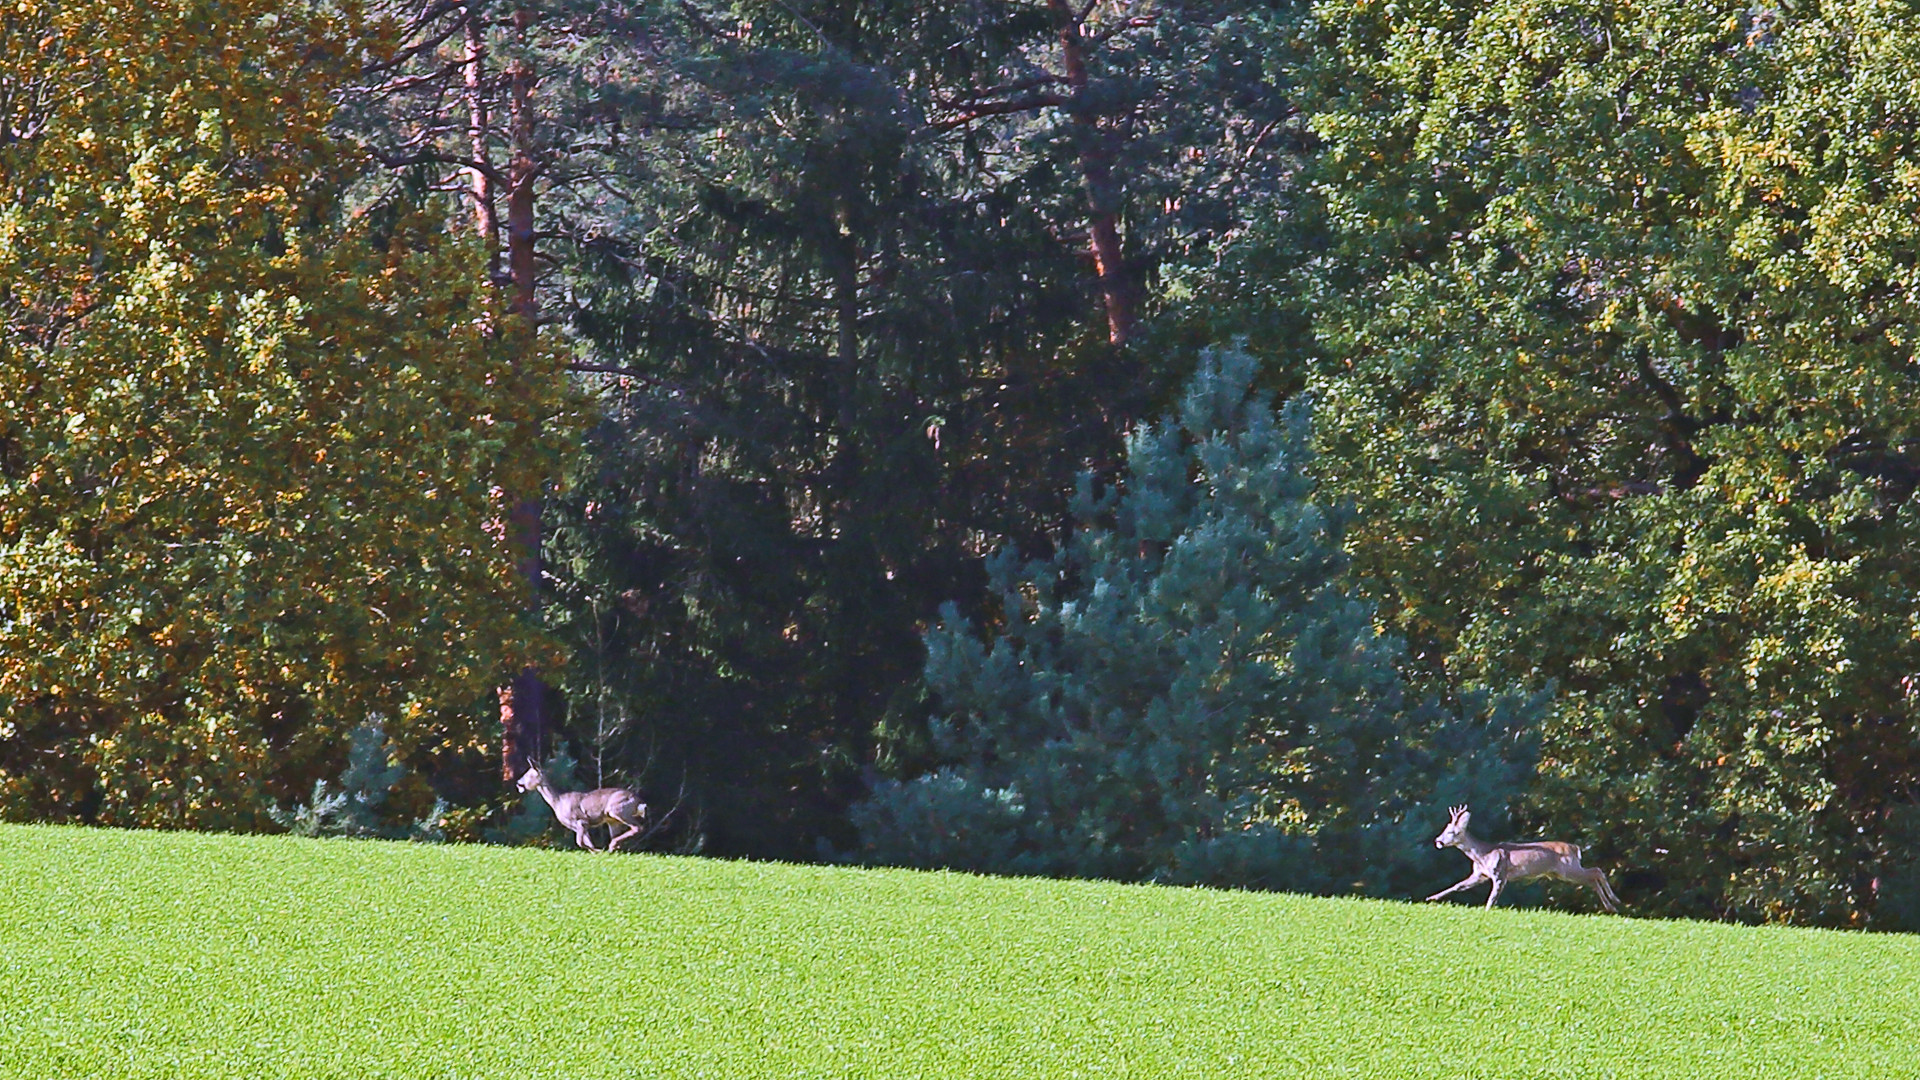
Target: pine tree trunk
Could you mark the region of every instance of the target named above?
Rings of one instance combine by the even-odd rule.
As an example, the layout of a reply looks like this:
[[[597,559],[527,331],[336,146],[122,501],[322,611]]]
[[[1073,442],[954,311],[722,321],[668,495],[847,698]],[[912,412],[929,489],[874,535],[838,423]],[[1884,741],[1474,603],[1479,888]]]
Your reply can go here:
[[[1076,108],[1072,118],[1078,130],[1077,152],[1089,206],[1089,244],[1106,309],[1110,342],[1116,346],[1126,344],[1137,318],[1136,303],[1118,227],[1118,202],[1112,179],[1112,152],[1095,116]],[[1068,85],[1076,102],[1083,104],[1088,81],[1086,66],[1085,12],[1075,13],[1070,0],[1049,0],[1049,7],[1056,19]]]
[[[511,335],[522,356],[534,347],[537,304],[535,289],[535,184],[538,174],[533,141],[533,71],[527,60],[519,56],[508,65],[510,128],[513,150],[508,172],[507,215],[507,265],[510,281]],[[545,725],[545,688],[537,668],[528,666],[500,694],[503,776],[511,781],[523,768],[539,764]],[[539,620],[543,490],[509,492],[508,541],[525,588],[529,618]],[[533,21],[533,12],[523,7],[514,14],[515,33],[524,36]]]
[[[485,55],[483,29],[477,14],[471,11],[466,14],[464,29],[466,46],[463,68],[469,108],[469,137],[473,161],[483,163],[489,160],[490,119],[486,94]],[[489,276],[497,278],[499,269],[499,232],[497,208],[492,173],[487,169],[472,166],[469,171],[477,233],[489,252]]]

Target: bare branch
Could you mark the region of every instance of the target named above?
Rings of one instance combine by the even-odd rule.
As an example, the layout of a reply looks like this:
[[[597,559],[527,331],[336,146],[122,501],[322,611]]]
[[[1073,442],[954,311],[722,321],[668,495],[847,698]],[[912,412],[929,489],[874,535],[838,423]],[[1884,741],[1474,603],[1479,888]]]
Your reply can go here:
[[[366,65],[362,70],[362,75],[373,75],[395,70],[423,54],[430,53],[460,29],[461,20],[450,20],[433,34],[415,41],[386,60]],[[410,39],[424,27],[448,14],[466,9],[468,0],[439,0],[426,8],[410,22],[403,36]]]
[[[690,0],[679,0],[679,6],[683,15],[699,29],[710,36],[720,40],[732,41],[737,39],[737,35],[721,29],[708,20]]]
[[[942,108],[961,108],[986,99],[1003,98],[1008,95],[1022,93],[1044,86],[1056,84],[1063,80],[1059,75],[1048,71],[1025,79],[992,87],[974,89],[966,94],[936,99],[935,105]]]
[[[1027,97],[1003,101],[982,103],[957,116],[944,119],[931,124],[933,130],[943,132],[952,130],[991,116],[1026,112],[1047,107],[1060,107],[1066,105],[1066,99],[1056,94],[1034,94]]]
[[[396,94],[422,86],[433,85],[447,81],[464,66],[464,61],[452,61],[429,73],[404,76],[391,81],[360,88],[356,88],[356,93],[380,96]]]
[[[434,151],[425,151],[409,154],[394,154],[381,148],[363,144],[362,148],[381,164],[389,168],[401,168],[422,164],[445,164],[476,171],[503,185],[506,181],[505,174],[488,162],[452,154]]]
[[[1123,20],[1092,35],[1085,36],[1084,40],[1097,44],[1103,44],[1125,30],[1150,27],[1156,25],[1158,16],[1144,16]]]
[[[635,370],[614,365],[598,364],[583,362],[573,362],[568,365],[569,372],[579,373],[612,375],[631,379],[647,385],[660,385],[660,380],[656,377]]]

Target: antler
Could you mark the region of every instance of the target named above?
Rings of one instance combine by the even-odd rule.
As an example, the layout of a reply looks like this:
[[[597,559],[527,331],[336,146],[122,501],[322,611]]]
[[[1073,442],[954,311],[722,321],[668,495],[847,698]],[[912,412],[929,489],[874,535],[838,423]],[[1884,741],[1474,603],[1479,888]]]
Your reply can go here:
[[[1468,810],[1468,806],[1464,804],[1449,807],[1450,817],[1456,819]]]

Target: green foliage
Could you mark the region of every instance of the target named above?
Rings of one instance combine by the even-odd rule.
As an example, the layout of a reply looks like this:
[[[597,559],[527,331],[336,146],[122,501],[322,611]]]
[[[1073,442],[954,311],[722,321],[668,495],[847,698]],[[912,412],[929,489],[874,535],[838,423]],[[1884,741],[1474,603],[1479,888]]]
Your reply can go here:
[[[1434,805],[1471,801],[1485,823],[1524,785],[1516,826],[1585,843],[1638,911],[1886,927],[1920,925],[1912,804],[1920,790],[1920,583],[1908,554],[1920,538],[1920,27],[1903,6],[1848,0],[1793,5],[1431,0],[857,3],[840,0],[566,0],[520,5],[163,0],[133,19],[107,0],[17,0],[0,13],[0,816],[144,825],[389,833],[438,792],[468,803],[454,832],[477,837],[498,806],[472,786],[496,732],[473,708],[505,674],[536,663],[559,689],[561,753],[687,796],[689,845],[791,858],[852,841],[846,807],[888,774],[857,815],[867,858],[917,864],[1410,893],[1454,864],[1423,858]],[[1241,336],[1266,357],[1265,388],[1314,398],[1323,506],[1308,499],[1303,411],[1253,426],[1238,360],[1209,359],[1189,429],[1137,425],[1167,404],[1199,343]],[[461,242],[473,205],[435,201],[482,176],[507,215],[533,213],[540,258],[513,268],[569,343],[565,357],[503,308],[489,236]],[[548,637],[505,550],[503,519],[548,493]],[[574,458],[566,365],[592,376],[603,410]],[[524,841],[552,831],[537,797],[494,835]],[[353,729],[377,713],[393,746]]]
[[[1876,900],[1871,925],[1875,929],[1920,932],[1920,805],[1909,803],[1891,808],[1888,817],[1884,845],[1887,855],[1872,885]]]
[[[273,806],[266,811],[273,822],[293,833],[306,837],[329,836],[403,838],[437,842],[445,838],[440,822],[448,807],[441,798],[425,816],[411,820],[395,820],[392,810],[385,805],[394,789],[408,774],[406,767],[397,760],[381,720],[373,718],[352,730],[347,769],[339,776],[340,791],[332,792],[324,779],[315,781],[309,804],[296,804],[291,810]]]
[[[555,623],[578,660],[559,680],[572,704],[567,730],[583,754],[610,714],[626,719],[607,761],[662,787],[685,781],[716,851],[807,858],[819,838],[849,844],[844,812],[874,765],[917,765],[924,742],[920,632],[946,599],[974,614],[987,600],[980,556],[1004,541],[1041,551],[1064,518],[1077,471],[1113,472],[1126,425],[1160,407],[1178,373],[1152,353],[1113,350],[1086,246],[1090,205],[1082,154],[1111,162],[1104,207],[1117,214],[1138,303],[1151,315],[1156,283],[1259,215],[1289,160],[1287,109],[1267,50],[1280,4],[1159,3],[1151,22],[1129,23],[1120,3],[1092,5],[1102,41],[1086,55],[1088,86],[1071,94],[1059,50],[1058,4],[903,5],[760,1],[682,5],[622,22],[642,5],[600,5],[594,18],[552,19],[528,35],[559,66],[592,35],[619,45],[542,98],[556,133],[580,123],[592,132],[568,143],[617,149],[572,157],[549,200],[556,286],[546,299],[603,377],[605,413],[554,512]]]
[[[985,644],[952,606],[927,638],[927,680],[946,718],[935,729],[936,747],[954,765],[915,780],[883,783],[855,813],[868,858],[928,866],[1298,889],[1398,887],[1433,817],[1433,795],[1474,800],[1494,816],[1527,779],[1528,724],[1541,702],[1504,698],[1489,717],[1449,719],[1437,705],[1405,702],[1397,669],[1399,645],[1375,632],[1370,607],[1347,592],[1340,540],[1345,516],[1310,502],[1309,412],[1298,401],[1276,416],[1266,395],[1250,392],[1256,363],[1242,351],[1207,353],[1174,415],[1132,433],[1122,485],[1096,494],[1091,476],[1082,479],[1072,534],[1052,557],[1030,561],[1005,548],[987,568],[1004,612]]]
[[[1043,1080],[1091,1076],[1425,1079],[1582,1075],[1796,1079],[1909,1073],[1920,1019],[1905,988],[1920,960],[1920,939],[1180,889],[569,852],[0,826],[0,1015],[6,1015],[5,1071],[20,1076],[110,1076],[141,1080],[351,1076],[374,1080],[447,1076],[886,1077]],[[647,987],[646,1005],[595,1008],[594,986]]]
[[[310,802],[295,804],[290,810],[277,807],[269,808],[268,815],[272,821],[294,834],[309,837],[328,835],[341,830],[333,821],[349,802],[350,794],[344,791],[332,792],[324,779],[315,781]]]
[[[115,3],[14,4],[0,21],[0,100],[27,108],[0,139],[0,703],[0,814],[130,825],[258,828],[268,808],[330,770],[351,726],[378,711],[408,755],[468,746],[480,736],[466,708],[543,644],[521,615],[497,521],[500,496],[547,471],[564,431],[565,387],[552,355],[507,356],[482,329],[499,319],[476,247],[448,240],[405,189],[350,214],[340,196],[368,167],[328,137],[333,96],[391,43],[333,6],[176,1],[144,6],[136,19]]]
[[[1436,3],[1319,5],[1307,104],[1325,147],[1312,181],[1334,239],[1308,272],[1325,362],[1317,384],[1330,486],[1360,507],[1352,545],[1360,573],[1381,584],[1386,615],[1430,665],[1494,686],[1513,679],[1562,688],[1542,735],[1541,777],[1528,820],[1622,869],[1628,903],[1649,912],[1845,924],[1865,920],[1886,846],[1885,807],[1910,800],[1920,769],[1914,708],[1917,486],[1916,266],[1920,264],[1920,27],[1900,5],[1838,2],[1771,8],[1740,4]]]
[[[1014,787],[986,787],[974,771],[946,766],[904,782],[882,779],[873,795],[851,807],[851,819],[861,835],[860,857],[876,865],[950,869],[978,872],[1048,872],[1041,853],[1029,852],[1022,843],[1028,808],[1024,796]]]

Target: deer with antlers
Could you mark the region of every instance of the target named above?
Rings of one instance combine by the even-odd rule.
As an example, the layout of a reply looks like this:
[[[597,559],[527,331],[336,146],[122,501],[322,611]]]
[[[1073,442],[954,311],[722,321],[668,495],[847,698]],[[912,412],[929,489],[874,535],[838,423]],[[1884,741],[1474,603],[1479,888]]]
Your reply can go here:
[[[542,772],[534,766],[519,778],[517,785],[520,791],[538,790],[560,823],[574,833],[577,843],[588,850],[597,850],[589,837],[588,828],[604,824],[609,826],[609,843],[605,851],[612,852],[621,841],[640,833],[648,808],[633,791],[621,788],[602,788],[586,792],[558,792],[551,786]],[[612,836],[613,828],[625,825],[626,831]]]
[[[1467,878],[1427,898],[1431,902],[1485,881],[1491,884],[1486,906],[1490,910],[1508,882],[1547,876],[1593,887],[1605,912],[1617,912],[1619,902],[1603,870],[1581,865],[1581,847],[1571,843],[1555,841],[1516,843],[1487,843],[1468,833],[1470,813],[1466,806],[1450,807],[1450,823],[1434,840],[1436,848],[1456,847],[1471,860],[1473,871]]]

